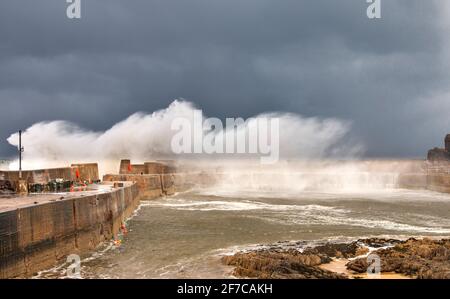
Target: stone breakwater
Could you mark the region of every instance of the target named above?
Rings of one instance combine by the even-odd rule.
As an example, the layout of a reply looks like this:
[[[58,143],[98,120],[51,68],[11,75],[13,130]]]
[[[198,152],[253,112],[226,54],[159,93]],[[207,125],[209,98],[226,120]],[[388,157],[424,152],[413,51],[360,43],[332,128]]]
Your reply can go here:
[[[83,255],[93,251],[103,242],[112,240],[119,232],[124,221],[133,214],[142,199],[148,200],[186,190],[195,186],[205,185],[210,182],[202,173],[181,174],[177,173],[164,173],[162,174],[108,174],[103,177],[104,184],[111,185],[111,189],[103,190],[99,192],[68,193],[60,196],[49,194],[34,195],[25,197],[21,201],[17,197],[10,206],[0,206],[0,278],[18,278],[31,277],[41,270],[50,268],[66,261],[67,256],[71,254]]]
[[[54,168],[46,169],[30,170],[26,170],[22,171],[22,178],[28,183],[46,183],[52,180],[57,179],[61,179],[71,181],[75,181],[79,180],[86,181],[95,181],[99,180],[99,176],[98,167],[97,163],[85,163],[83,164],[73,164],[69,167]],[[10,171],[0,170],[0,180],[10,181],[12,185],[19,180],[19,171]]]
[[[138,185],[125,182],[123,187],[113,188],[109,191],[99,193],[62,196],[58,199],[4,210],[0,214],[0,278],[29,277],[44,269],[49,268],[65,261],[68,255],[73,254],[82,255],[96,249],[100,243],[111,240],[119,231],[122,224],[133,212],[139,204],[140,197]]]
[[[139,204],[141,199],[152,199],[186,190],[195,186],[202,186],[211,182],[201,173],[182,174],[178,173],[130,173],[131,174],[108,174],[103,177],[103,183],[112,187],[101,191],[66,193],[60,196],[52,194],[29,195],[22,198],[11,198],[7,199],[11,204],[0,205],[0,278],[18,278],[31,277],[41,270],[50,268],[64,262],[69,255],[74,254],[83,255],[93,251],[103,242],[112,240],[119,232],[124,221],[131,216]],[[29,177],[36,177],[36,173],[52,173],[44,170],[31,172]],[[156,169],[155,164],[147,163],[146,168],[155,168],[155,172],[161,171]],[[71,168],[61,170],[71,176]]]
[[[152,174],[108,174],[103,177],[103,182],[128,181],[134,182],[137,186],[143,198],[151,199],[165,195],[171,195],[177,192],[185,191],[194,188],[199,188],[211,186],[218,182],[223,177],[207,174],[200,172],[191,172],[189,173]]]
[[[367,272],[369,264],[366,257],[368,253],[376,254],[380,257],[382,273],[397,273],[411,278],[432,279],[450,279],[450,239],[437,240],[425,239],[420,240],[411,238],[405,241],[373,238],[371,239],[364,239],[349,243],[327,243],[323,245],[312,247],[308,247],[303,250],[299,250],[292,248],[285,249],[276,246],[271,248],[237,253],[231,256],[222,256],[222,263],[234,267],[232,275],[239,277],[269,279],[289,279],[293,278],[300,279],[312,278],[319,279],[332,279],[363,278]],[[338,272],[327,270],[324,266],[337,259],[348,259],[345,272]]]

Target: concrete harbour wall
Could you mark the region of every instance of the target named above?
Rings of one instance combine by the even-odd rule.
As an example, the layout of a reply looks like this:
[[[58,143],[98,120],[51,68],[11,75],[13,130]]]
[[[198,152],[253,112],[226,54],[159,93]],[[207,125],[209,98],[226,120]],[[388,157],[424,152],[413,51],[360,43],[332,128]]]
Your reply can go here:
[[[103,182],[113,182],[130,181],[134,183],[137,187],[140,193],[141,198],[146,199],[151,199],[159,197],[163,195],[169,195],[174,193],[173,188],[170,188],[174,185],[170,185],[168,181],[167,175],[144,175],[132,174],[122,175],[108,174],[103,177]],[[163,183],[166,182],[166,184]]]
[[[84,255],[96,249],[98,245],[115,237],[119,232],[124,221],[130,217],[139,204],[141,199],[152,199],[165,195],[173,194],[176,190],[175,185],[175,175],[168,173],[174,170],[166,165],[151,162],[142,165],[148,174],[134,174],[104,175],[104,182],[113,186],[110,190],[99,192],[75,193],[38,204],[23,205],[5,209],[0,212],[0,278],[14,278],[31,277],[41,270],[50,268],[65,261],[68,255],[73,254]],[[74,164],[70,167],[27,171],[22,172],[23,179],[29,183],[44,183],[54,179],[94,181],[98,180],[98,168],[96,163],[90,164]],[[19,173],[15,171],[0,171],[0,179],[13,182],[19,179]],[[139,170],[139,166],[134,169]]]
[[[87,164],[72,164],[71,167],[66,167],[46,169],[32,170],[26,170],[22,171],[22,178],[29,183],[46,183],[51,180],[58,179],[63,179],[69,181],[83,180],[84,181],[95,181],[99,180],[99,176],[98,167],[97,163],[91,163]],[[0,180],[4,180],[12,182],[15,182],[19,180],[19,171],[0,171]]]
[[[49,268],[65,261],[66,257],[71,254],[77,254],[82,255],[96,248],[101,243],[112,239],[119,231],[122,223],[130,216],[139,204],[139,191],[136,184],[126,183],[124,187],[114,189],[110,192],[86,196],[74,197],[57,201],[10,210],[0,213],[0,278],[29,277],[35,275],[38,271]]]

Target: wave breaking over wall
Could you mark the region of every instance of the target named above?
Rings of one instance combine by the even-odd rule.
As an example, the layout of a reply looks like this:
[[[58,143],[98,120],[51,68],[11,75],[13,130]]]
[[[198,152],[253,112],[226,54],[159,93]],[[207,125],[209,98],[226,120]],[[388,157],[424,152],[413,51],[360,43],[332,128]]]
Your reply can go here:
[[[136,161],[144,161],[154,159],[180,158],[189,159],[194,157],[189,155],[177,156],[172,153],[171,146],[171,139],[176,132],[171,129],[172,120],[181,117],[192,119],[193,113],[196,108],[191,102],[176,100],[165,109],[149,113],[139,112],[116,124],[109,129],[101,132],[86,130],[76,124],[62,120],[36,123],[23,132],[23,144],[25,148],[23,167],[26,169],[56,167],[74,162],[99,162],[99,169],[101,174],[117,171],[117,161],[123,158],[130,158]],[[311,159],[353,157],[358,155],[365,149],[361,144],[352,140],[350,135],[351,123],[347,121],[333,118],[304,117],[298,114],[272,112],[255,116],[256,117],[276,117],[280,119],[280,155],[282,159],[293,158]],[[7,139],[12,146],[18,146],[18,134],[14,133]],[[15,161],[10,164],[10,168],[16,169],[19,164]],[[212,156],[203,154],[194,158],[204,159]],[[238,115],[230,117],[238,118]],[[231,155],[225,154],[226,158]]]

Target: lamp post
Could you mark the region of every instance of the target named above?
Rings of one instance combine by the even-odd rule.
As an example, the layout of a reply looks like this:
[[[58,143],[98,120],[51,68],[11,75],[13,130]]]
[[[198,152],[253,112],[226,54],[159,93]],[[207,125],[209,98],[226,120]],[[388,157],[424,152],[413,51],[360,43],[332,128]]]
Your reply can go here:
[[[22,154],[24,151],[24,147],[22,145],[22,130],[19,130],[19,149],[18,147],[19,153],[19,178],[21,181],[22,177]]]

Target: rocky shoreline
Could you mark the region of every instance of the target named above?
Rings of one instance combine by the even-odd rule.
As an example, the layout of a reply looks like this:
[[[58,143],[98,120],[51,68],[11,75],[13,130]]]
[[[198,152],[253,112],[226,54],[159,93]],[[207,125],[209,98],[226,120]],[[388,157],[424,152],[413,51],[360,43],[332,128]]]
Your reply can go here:
[[[429,239],[414,239],[402,240],[375,238],[369,238],[347,243],[330,243],[304,248],[284,248],[280,246],[269,246],[263,249],[258,249],[247,252],[239,252],[230,256],[225,256],[221,259],[223,264],[234,267],[232,275],[238,277],[268,279],[334,279],[363,278],[367,273],[367,268],[370,264],[367,260],[368,254],[375,254],[380,257],[381,273],[392,273],[411,278],[428,279],[450,279],[450,239],[433,240]],[[331,271],[325,266],[337,260],[345,261],[345,271]]]

